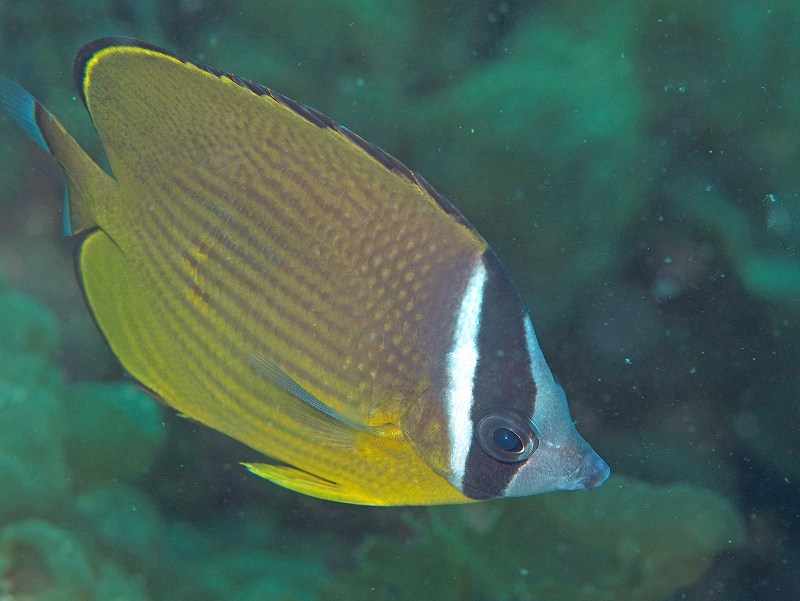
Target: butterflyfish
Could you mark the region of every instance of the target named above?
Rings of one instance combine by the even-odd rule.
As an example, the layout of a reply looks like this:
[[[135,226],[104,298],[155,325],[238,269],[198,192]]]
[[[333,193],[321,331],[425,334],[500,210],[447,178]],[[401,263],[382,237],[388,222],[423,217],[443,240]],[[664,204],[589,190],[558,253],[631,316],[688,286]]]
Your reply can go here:
[[[93,161],[51,113],[15,82],[0,82],[0,104],[37,144],[54,157],[65,174],[64,230],[77,237],[76,270],[89,309],[115,356],[134,379],[181,414],[244,443],[265,457],[261,462],[245,464],[250,471],[281,486],[322,499],[365,505],[420,505],[451,504],[597,487],[608,477],[609,467],[576,431],[563,390],[546,364],[527,311],[499,259],[463,215],[416,172],[323,114],[266,87],[137,40],[104,37],[81,48],[74,65],[75,82],[107,156],[110,174]]]

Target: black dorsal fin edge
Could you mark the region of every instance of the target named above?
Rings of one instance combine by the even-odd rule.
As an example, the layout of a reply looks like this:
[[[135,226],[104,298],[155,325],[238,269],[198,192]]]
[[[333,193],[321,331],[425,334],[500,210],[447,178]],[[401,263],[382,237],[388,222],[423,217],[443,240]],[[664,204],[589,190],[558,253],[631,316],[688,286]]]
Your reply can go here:
[[[141,41],[135,38],[122,36],[110,36],[96,39],[86,44],[80,48],[76,55],[73,65],[73,76],[75,85],[81,97],[84,104],[88,108],[84,91],[84,84],[86,72],[86,66],[93,56],[105,49],[114,46],[118,46],[137,47],[155,51],[178,59],[185,63],[188,59],[177,55],[166,50],[158,46]]]
[[[201,69],[218,77],[227,78],[241,87],[259,96],[266,96],[288,108],[311,123],[321,128],[329,128],[335,131],[359,147],[389,170],[401,174],[435,200],[438,205],[448,214],[479,237],[480,235],[457,208],[434,188],[420,175],[410,169],[399,160],[379,147],[366,141],[361,137],[322,113],[269,88],[246,79],[214,68],[160,47],[134,38],[121,36],[113,36],[99,38],[84,45],[77,53],[73,68],[73,75],[76,87],[84,104],[88,108],[84,90],[84,84],[87,64],[96,53],[113,46],[122,46],[142,48],[168,56]]]

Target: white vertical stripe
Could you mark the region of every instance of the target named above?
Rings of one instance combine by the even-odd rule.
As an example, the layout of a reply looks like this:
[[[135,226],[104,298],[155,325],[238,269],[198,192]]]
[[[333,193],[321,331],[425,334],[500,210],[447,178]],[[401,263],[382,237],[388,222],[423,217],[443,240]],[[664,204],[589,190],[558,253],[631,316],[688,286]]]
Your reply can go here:
[[[472,440],[473,426],[470,416],[473,400],[474,379],[479,356],[478,345],[478,338],[484,289],[487,277],[486,269],[481,260],[474,269],[463,296],[457,317],[452,345],[449,353],[447,366],[449,379],[447,394],[447,415],[450,440],[450,466],[455,486],[460,488],[464,476],[468,455]]]
[[[531,364],[531,373],[538,390],[547,380],[552,380],[552,376],[537,340],[531,320],[527,313],[524,315],[524,326],[526,337],[526,344]]]

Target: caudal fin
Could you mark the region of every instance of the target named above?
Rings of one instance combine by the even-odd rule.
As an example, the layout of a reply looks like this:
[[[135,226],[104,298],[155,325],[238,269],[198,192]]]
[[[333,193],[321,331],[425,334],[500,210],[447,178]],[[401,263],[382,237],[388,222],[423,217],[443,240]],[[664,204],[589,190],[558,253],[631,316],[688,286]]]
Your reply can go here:
[[[0,75],[0,105],[31,139],[52,155],[62,168],[66,179],[63,226],[65,235],[72,235],[98,225],[98,214],[97,209],[101,204],[99,200],[116,194],[116,183],[88,155],[50,112],[45,109],[35,98],[17,83]]]

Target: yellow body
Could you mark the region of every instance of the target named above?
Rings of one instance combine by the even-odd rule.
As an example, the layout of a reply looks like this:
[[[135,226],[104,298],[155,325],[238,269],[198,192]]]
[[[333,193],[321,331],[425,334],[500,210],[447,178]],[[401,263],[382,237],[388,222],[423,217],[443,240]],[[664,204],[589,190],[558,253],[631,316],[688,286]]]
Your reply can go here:
[[[38,122],[46,142],[68,176],[74,230],[88,230],[79,255],[79,269],[87,300],[114,353],[130,373],[179,412],[247,444],[270,459],[249,469],[283,486],[317,497],[358,504],[403,505],[470,502],[439,473],[447,461],[441,450],[430,450],[423,459],[416,444],[449,435],[441,419],[432,419],[413,445],[403,427],[426,412],[435,392],[431,387],[443,359],[434,353],[453,332],[448,320],[457,310],[462,289],[437,284],[447,275],[467,273],[486,247],[483,239],[443,209],[421,183],[385,165],[334,127],[319,127],[269,94],[257,94],[225,76],[219,76],[152,48],[115,44],[98,50],[84,63],[83,94],[113,170],[113,179],[100,170],[47,112]],[[327,440],[314,412],[283,392],[246,359],[252,353],[267,358],[328,407],[365,428],[346,428],[345,439]]]

